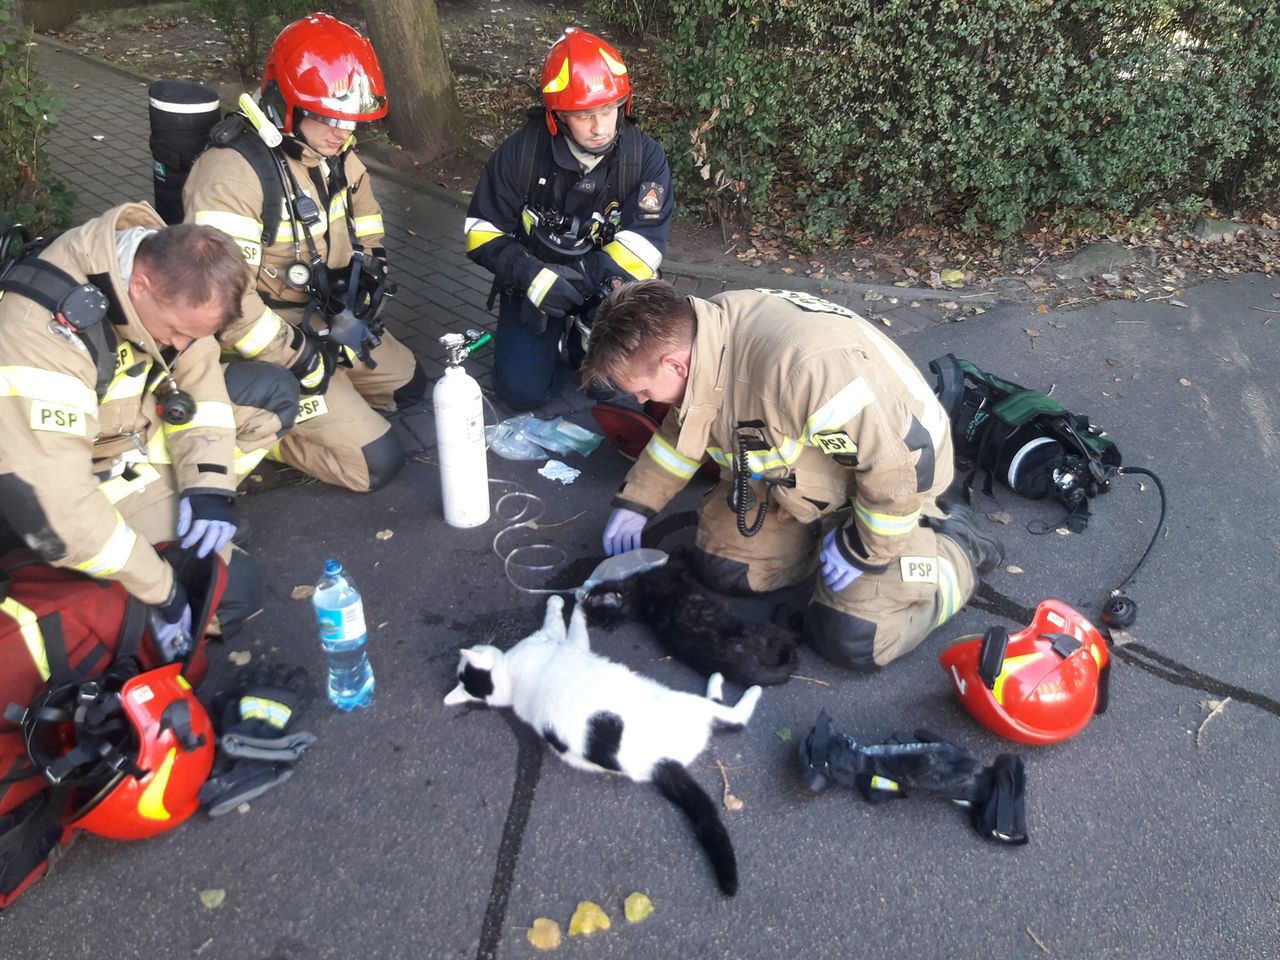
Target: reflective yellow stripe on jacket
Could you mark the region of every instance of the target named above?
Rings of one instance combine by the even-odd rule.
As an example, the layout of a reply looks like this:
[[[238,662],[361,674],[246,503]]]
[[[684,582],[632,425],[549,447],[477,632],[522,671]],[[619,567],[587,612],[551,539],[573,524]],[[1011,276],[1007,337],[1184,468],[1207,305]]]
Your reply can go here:
[[[74,565],[74,569],[96,577],[109,577],[124,568],[128,561],[136,544],[137,536],[135,532],[117,512],[115,528],[102,548],[90,559]]]
[[[267,307],[244,336],[235,342],[234,347],[237,354],[245,359],[253,359],[263,352],[273,341],[279,333],[284,322],[273,310]]]
[[[646,446],[645,453],[655,461],[664,470],[684,480],[691,478],[696,472],[700,464],[682,455],[667,441],[659,434],[655,433]]]
[[[24,366],[0,366],[0,396],[9,396],[70,406],[87,414],[96,413],[98,401],[94,390],[72,375]]]
[[[641,235],[633,231],[624,230],[618,232],[610,243],[603,247],[603,251],[607,254],[623,269],[637,279],[648,279],[654,277],[662,260],[662,253],[649,241]]]
[[[464,228],[466,243],[466,252],[470,252],[493,240],[508,235],[503,231],[499,230],[496,226],[489,222],[478,218],[467,217]]]
[[[903,516],[873,512],[855,497],[854,508],[855,516],[873,534],[884,536],[897,536],[906,534],[918,525],[920,509]]]

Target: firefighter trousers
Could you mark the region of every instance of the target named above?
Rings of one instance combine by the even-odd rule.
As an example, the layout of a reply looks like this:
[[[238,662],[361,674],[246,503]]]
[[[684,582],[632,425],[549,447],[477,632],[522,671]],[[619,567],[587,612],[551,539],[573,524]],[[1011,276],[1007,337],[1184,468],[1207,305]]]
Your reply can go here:
[[[411,350],[388,332],[384,332],[381,343],[371,354],[377,365],[373,370],[358,359],[351,368],[340,368],[333,376],[323,394],[301,397],[295,427],[279,444],[272,457],[326,483],[359,492],[374,490],[391,480],[405,463],[405,452],[380,411],[391,412],[421,400],[426,392],[427,376]]]
[[[928,521],[944,515],[934,502],[924,508],[920,525],[903,536],[902,555],[881,573],[864,572],[842,591],[835,592],[819,573],[805,615],[805,641],[820,654],[840,666],[875,671],[917,647],[929,633],[952,617],[969,599],[977,585],[977,575],[967,551],[949,537],[937,535]],[[823,533],[848,515],[840,512],[810,523],[801,523],[771,500],[763,525],[753,538],[739,533],[737,515],[726,503],[732,485],[723,480],[701,506],[696,539],[698,575],[710,586],[722,592],[744,594],[765,592],[797,584],[817,570]],[[754,518],[755,510],[749,510],[748,525]]]

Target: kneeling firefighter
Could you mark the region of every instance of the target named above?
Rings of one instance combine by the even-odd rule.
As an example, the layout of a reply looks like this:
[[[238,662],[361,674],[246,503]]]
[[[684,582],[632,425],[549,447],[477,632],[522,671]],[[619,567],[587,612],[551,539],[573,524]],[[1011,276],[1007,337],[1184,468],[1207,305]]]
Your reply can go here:
[[[618,50],[592,34],[571,27],[550,49],[541,77],[542,106],[529,109],[527,123],[499,146],[487,163],[471,201],[465,225],[467,257],[494,273],[493,296],[501,294],[492,382],[500,399],[514,409],[531,409],[545,402],[557,388],[562,339],[570,366],[580,364],[590,320],[601,299],[616,283],[655,276],[665,252],[674,205],[670,172],[663,149],[637,126],[632,116],[632,84]]]
[[[294,21],[279,34],[268,56],[259,100],[241,97],[241,110],[212,127],[209,147],[193,165],[182,194],[186,220],[222,229],[236,241],[256,278],[242,301],[241,318],[219,337],[225,351],[285,367],[296,376],[303,394],[295,428],[272,455],[325,482],[358,491],[374,490],[394,477],[405,461],[404,452],[383,415],[420,401],[428,379],[411,351],[384,330],[380,314],[393,292],[383,246],[384,222],[366,170],[354,151],[356,124],[381,119],[388,111],[382,68],[370,43],[354,29],[323,13]]]
[[[722,478],[700,507],[694,557],[699,578],[722,593],[761,593],[799,583],[821,567],[805,616],[804,638],[818,653],[843,666],[873,671],[910,651],[970,599],[978,580],[1002,559],[1002,547],[979,528],[970,508],[939,500],[953,476],[951,435],[946,415],[910,358],[866,321],[837,305],[794,291],[728,291],[707,300],[682,296],[661,280],[626,285],[612,292],[597,315],[582,375],[610,382],[640,400],[672,405],[614,498],[602,545],[611,556],[640,546],[645,525],[709,461],[718,464]]]

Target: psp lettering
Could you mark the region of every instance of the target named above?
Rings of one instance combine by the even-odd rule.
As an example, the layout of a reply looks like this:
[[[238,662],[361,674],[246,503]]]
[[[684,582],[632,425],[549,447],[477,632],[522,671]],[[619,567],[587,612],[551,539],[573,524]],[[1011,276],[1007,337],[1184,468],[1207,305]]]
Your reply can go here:
[[[53,427],[70,430],[77,429],[79,424],[79,413],[69,410],[56,408],[44,407],[39,410],[41,424],[47,427]]]

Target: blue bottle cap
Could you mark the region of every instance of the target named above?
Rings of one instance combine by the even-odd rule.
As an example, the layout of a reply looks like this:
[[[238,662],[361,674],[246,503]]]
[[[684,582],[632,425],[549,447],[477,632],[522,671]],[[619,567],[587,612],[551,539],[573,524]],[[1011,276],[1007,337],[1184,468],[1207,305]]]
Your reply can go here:
[[[326,559],[324,570],[325,576],[335,576],[343,571],[342,565],[340,561],[335,558]]]

